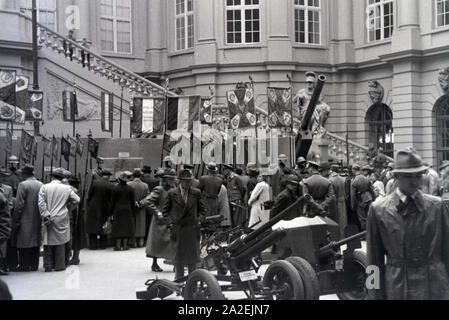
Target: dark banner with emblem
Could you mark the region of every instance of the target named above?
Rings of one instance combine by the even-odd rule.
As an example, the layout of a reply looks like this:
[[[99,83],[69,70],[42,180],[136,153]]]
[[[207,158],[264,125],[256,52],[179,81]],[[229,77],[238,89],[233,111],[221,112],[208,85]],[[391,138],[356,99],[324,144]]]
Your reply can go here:
[[[227,100],[229,109],[230,123],[230,129],[246,129],[253,128],[257,125],[257,120],[255,111],[254,94],[253,89],[236,89],[236,90],[227,92]]]
[[[268,88],[268,120],[269,128],[274,129],[280,129],[284,132],[291,133],[293,128],[292,103],[292,92],[291,88],[274,88],[270,87],[272,88]]]

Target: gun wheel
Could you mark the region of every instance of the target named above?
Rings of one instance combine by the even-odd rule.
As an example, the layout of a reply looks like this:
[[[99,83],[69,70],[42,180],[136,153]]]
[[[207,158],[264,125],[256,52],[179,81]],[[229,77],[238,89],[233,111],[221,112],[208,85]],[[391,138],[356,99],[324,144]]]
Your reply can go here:
[[[206,270],[201,269],[195,271],[188,277],[185,288],[184,293],[184,299],[192,301],[199,300],[224,300],[224,296],[222,292],[221,288],[217,280],[210,272]]]
[[[319,300],[320,296],[320,285],[319,280],[315,271],[308,261],[299,257],[291,257],[286,259],[286,261],[290,262],[298,271],[304,284],[305,292],[305,300]]]
[[[290,263],[286,261],[276,261],[270,265],[265,274],[263,281],[264,287],[270,289],[270,295],[273,300],[304,300],[304,287],[303,282],[296,268]]]
[[[366,271],[367,266],[368,268],[368,261],[366,253],[357,249],[354,253],[352,262],[355,269],[354,275],[355,290],[347,292],[339,293],[337,295],[340,300],[367,300],[366,278],[367,278]]]

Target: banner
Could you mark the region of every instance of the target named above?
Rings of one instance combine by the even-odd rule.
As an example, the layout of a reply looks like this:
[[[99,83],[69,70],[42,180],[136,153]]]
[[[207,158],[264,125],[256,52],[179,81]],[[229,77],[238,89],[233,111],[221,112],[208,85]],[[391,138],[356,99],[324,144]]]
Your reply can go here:
[[[166,98],[135,98],[134,101],[133,117],[132,122],[132,127],[133,133],[138,134],[162,134],[164,131]]]
[[[52,157],[54,161],[58,161],[59,153],[59,145],[57,140],[55,136],[53,136],[52,143]]]
[[[33,147],[32,154],[32,164],[34,165],[35,162],[37,158],[38,148],[38,143],[36,138],[34,137]]]
[[[43,153],[44,157],[49,158],[51,157],[52,151],[52,140],[49,139],[44,136],[42,137],[43,149]]]
[[[98,157],[99,143],[94,139],[90,137],[89,136],[88,147],[88,151],[92,157],[96,159]]]
[[[20,154],[20,160],[25,164],[27,164],[31,163],[33,154],[33,149],[35,140],[33,136],[24,130],[22,129],[21,145]]]
[[[168,103],[167,126],[166,130],[169,131],[182,130],[192,132],[193,130],[193,123],[200,120],[200,112],[201,96],[191,96],[189,97],[169,98]]]
[[[77,135],[76,146],[76,153],[80,156],[82,156],[84,151],[84,143],[81,138],[80,135]]]
[[[65,90],[64,92],[63,90],[63,121],[66,122],[71,122],[76,121],[78,114],[77,94],[73,91],[69,91]]]
[[[28,77],[20,75],[16,75],[16,85],[15,90],[16,94],[16,106],[22,110],[26,110],[27,109],[28,99],[28,91],[29,81]]]
[[[285,132],[292,132],[293,126],[292,103],[292,90],[289,88],[268,88],[268,124],[271,129],[280,129]]]
[[[202,99],[201,103],[200,116],[200,120],[202,125],[205,125],[212,126],[212,109],[213,107],[212,102],[210,98],[204,98],[206,99]]]
[[[112,93],[108,93],[102,92],[101,95],[101,121],[102,131],[105,132],[113,132],[113,95]]]
[[[0,70],[0,101],[2,101],[10,105],[11,106],[15,106],[16,104],[16,79],[17,75],[16,71],[10,70]]]
[[[254,93],[252,89],[236,89],[236,90],[227,92],[227,98],[230,116],[230,129],[246,129],[251,128],[256,126],[257,120],[255,110],[254,97]]]
[[[77,153],[77,140],[74,139],[69,136],[67,136],[67,140],[70,144],[70,156],[72,157],[76,157]]]
[[[5,148],[7,153],[10,154],[12,151],[12,145],[13,133],[11,129],[9,128],[7,128],[6,131],[6,143]]]
[[[212,128],[221,132],[227,132],[230,126],[229,108],[226,106],[214,106],[212,110]]]
[[[66,139],[63,137],[62,136],[61,145],[61,154],[64,158],[66,162],[68,162],[70,158],[71,146],[70,142]]]
[[[29,91],[28,94],[28,101],[27,105],[25,109],[26,113],[26,121],[42,121],[43,119],[43,92],[39,91]]]

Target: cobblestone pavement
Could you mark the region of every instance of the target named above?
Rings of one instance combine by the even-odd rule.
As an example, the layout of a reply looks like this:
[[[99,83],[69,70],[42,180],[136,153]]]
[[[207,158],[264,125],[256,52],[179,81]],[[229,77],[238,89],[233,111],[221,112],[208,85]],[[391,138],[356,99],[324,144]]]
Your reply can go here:
[[[174,279],[173,266],[165,265],[161,261],[160,266],[164,269],[164,273],[154,274],[150,268],[152,260],[145,258],[145,249],[135,249],[125,252],[115,252],[110,249],[99,251],[93,251],[85,250],[81,252],[81,263],[79,267],[72,267],[64,272],[56,273],[44,273],[42,268],[36,273],[14,273],[2,278],[8,285],[15,299],[20,300],[136,300],[136,289],[143,288],[146,280],[157,278]],[[241,295],[233,293],[226,295],[228,299],[239,299]],[[337,300],[337,296],[324,296],[321,300]],[[176,300],[181,298],[172,295],[168,300]]]

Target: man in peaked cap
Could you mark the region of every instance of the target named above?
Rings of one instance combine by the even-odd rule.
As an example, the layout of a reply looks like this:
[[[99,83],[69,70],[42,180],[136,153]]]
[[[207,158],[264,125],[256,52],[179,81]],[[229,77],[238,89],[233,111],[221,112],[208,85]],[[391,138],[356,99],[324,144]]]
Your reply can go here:
[[[306,205],[307,215],[311,217],[320,216],[329,216],[332,214],[333,204],[335,200],[335,194],[332,186],[328,179],[324,178],[320,173],[321,166],[317,162],[309,161],[309,171],[310,177],[304,180],[303,185],[303,194],[308,195],[312,197],[313,203]]]
[[[393,172],[398,182],[398,188],[390,195],[376,200],[369,210],[367,222],[367,243],[368,265],[376,266],[380,272],[380,287],[369,291],[370,299],[387,300],[449,300],[449,257],[448,253],[449,231],[449,215],[448,206],[439,198],[425,194],[420,190],[423,180],[423,175],[429,169],[424,164],[421,158],[413,148],[407,148],[398,152],[396,156],[395,168]]]
[[[193,177],[190,170],[181,170],[178,177],[180,184],[177,188],[170,190],[159,217],[163,216],[167,219],[170,226],[170,234],[172,247],[173,259],[175,266],[175,280],[180,279],[184,277],[184,267],[188,267],[189,274],[196,270],[197,265],[200,261],[200,221],[204,218],[205,210],[201,197],[201,192],[197,189],[191,188],[191,184]]]
[[[300,182],[299,178],[295,175],[289,175],[286,180],[286,189],[279,194],[275,199],[273,208],[270,215],[271,219],[281,213],[295,203],[298,199],[300,195]],[[300,216],[300,212],[286,216],[283,220],[287,221],[292,220]]]

